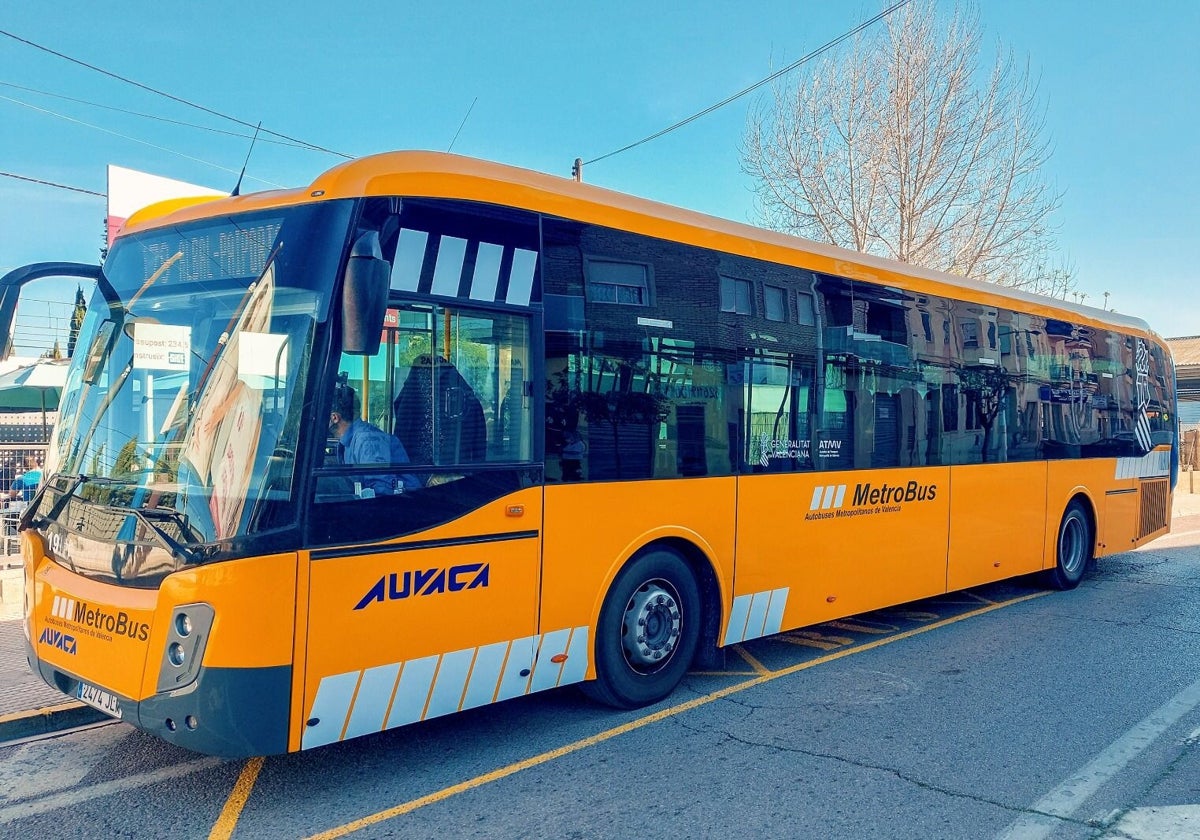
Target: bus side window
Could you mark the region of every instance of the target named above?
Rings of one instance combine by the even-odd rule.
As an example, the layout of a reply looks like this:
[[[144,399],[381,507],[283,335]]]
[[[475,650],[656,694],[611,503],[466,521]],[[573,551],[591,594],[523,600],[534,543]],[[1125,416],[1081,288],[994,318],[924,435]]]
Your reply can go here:
[[[451,362],[433,354],[424,354],[416,358],[393,404],[395,422],[393,432],[406,447],[413,462],[423,464],[461,464],[486,460],[487,436],[483,407],[475,392]]]

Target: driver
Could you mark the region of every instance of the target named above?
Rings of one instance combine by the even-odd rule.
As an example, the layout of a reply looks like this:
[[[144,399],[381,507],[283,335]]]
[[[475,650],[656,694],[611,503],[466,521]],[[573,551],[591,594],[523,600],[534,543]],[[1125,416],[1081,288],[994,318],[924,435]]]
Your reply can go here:
[[[408,464],[410,459],[398,438],[383,431],[369,422],[358,418],[356,391],[340,377],[335,384],[329,423],[330,434],[338,440],[338,462],[349,465],[364,464]],[[359,478],[363,489],[373,491],[359,495],[387,495],[420,487],[420,481],[413,475],[399,475],[399,482],[391,475],[368,475]]]

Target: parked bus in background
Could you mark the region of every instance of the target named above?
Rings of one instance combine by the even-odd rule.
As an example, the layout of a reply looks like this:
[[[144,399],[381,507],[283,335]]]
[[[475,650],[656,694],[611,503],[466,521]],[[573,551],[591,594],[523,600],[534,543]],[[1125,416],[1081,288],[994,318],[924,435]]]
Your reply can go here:
[[[1176,460],[1173,366],[1161,340],[1139,319],[982,284],[688,212],[558,178],[440,153],[391,153],[339,165],[306,188],[149,208],[130,219],[101,269],[52,263],[14,271],[0,285],[0,324],[23,282],[57,272],[97,278],[50,446],[43,489],[23,517],[29,660],[48,684],[167,740],[203,752],[239,756],[306,749],[575,682],[601,701],[626,709],[663,700],[695,660],[756,637],[1035,571],[1057,588],[1075,587],[1094,558],[1128,550],[1168,531]],[[352,463],[349,420],[370,425],[386,456]]]

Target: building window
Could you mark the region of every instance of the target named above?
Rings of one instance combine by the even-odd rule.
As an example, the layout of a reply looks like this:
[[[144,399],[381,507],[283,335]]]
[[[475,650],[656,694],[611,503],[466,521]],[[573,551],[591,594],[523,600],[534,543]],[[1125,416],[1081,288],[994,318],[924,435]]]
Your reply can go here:
[[[750,281],[721,276],[721,311],[745,315],[751,315],[753,311],[752,306],[752,286]]]
[[[948,432],[958,431],[959,424],[958,419],[959,403],[958,399],[957,386],[952,384],[941,384],[942,397],[943,431]]]
[[[930,313],[925,312],[921,312],[920,316],[926,343],[931,345],[933,342],[933,338]]]
[[[973,320],[962,320],[960,324],[963,340],[963,348],[979,348],[978,322]]]
[[[809,293],[801,292],[797,294],[798,314],[798,324],[805,326],[816,326],[816,321],[814,299],[813,295]]]
[[[780,322],[787,321],[787,299],[785,289],[778,287],[764,284],[764,315],[767,320]]]
[[[982,429],[982,407],[978,391],[966,391],[966,406],[965,429],[969,431],[978,431]]]
[[[638,306],[651,306],[650,267],[644,264],[588,259],[586,263],[587,279],[587,297],[590,302],[609,303]]]

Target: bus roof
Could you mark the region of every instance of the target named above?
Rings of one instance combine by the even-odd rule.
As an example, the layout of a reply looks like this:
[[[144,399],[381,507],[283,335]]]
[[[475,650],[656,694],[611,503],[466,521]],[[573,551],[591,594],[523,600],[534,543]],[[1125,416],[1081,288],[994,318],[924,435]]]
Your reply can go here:
[[[169,202],[147,208],[130,218],[121,235],[165,225],[222,215],[277,208],[319,201],[379,195],[457,199],[518,208],[840,276],[933,295],[964,296],[987,306],[1014,307],[1039,315],[1069,319],[1154,334],[1143,319],[919,267],[695,212],[561,177],[447,153],[398,150],[345,162],[318,176],[308,187],[255,193],[172,207]]]

